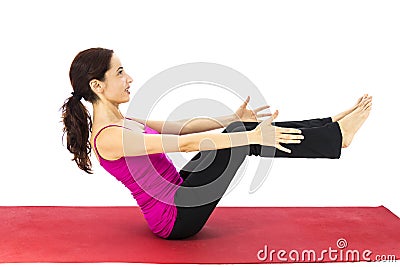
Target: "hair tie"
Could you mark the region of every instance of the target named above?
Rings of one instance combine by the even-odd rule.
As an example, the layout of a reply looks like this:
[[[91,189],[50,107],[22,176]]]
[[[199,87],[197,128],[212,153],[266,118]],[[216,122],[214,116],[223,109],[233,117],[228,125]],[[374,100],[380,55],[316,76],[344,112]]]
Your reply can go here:
[[[83,97],[74,92],[71,92],[71,94],[73,97],[74,98],[78,100],[79,100]]]

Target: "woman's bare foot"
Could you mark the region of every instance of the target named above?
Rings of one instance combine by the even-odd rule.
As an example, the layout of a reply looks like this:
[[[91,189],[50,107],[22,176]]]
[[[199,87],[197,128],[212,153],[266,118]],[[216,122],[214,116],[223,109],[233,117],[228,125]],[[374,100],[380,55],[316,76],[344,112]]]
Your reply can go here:
[[[357,106],[354,111],[349,114],[340,120],[338,121],[342,134],[342,148],[348,147],[351,143],[354,136],[359,129],[368,117],[372,106],[372,95],[366,98],[362,98],[361,102]]]
[[[340,120],[355,110],[361,102],[363,98],[367,98],[368,96],[368,94],[364,94],[363,96],[358,99],[356,104],[351,108],[345,111],[340,113],[335,116],[331,117],[332,118],[332,122],[335,122]]]

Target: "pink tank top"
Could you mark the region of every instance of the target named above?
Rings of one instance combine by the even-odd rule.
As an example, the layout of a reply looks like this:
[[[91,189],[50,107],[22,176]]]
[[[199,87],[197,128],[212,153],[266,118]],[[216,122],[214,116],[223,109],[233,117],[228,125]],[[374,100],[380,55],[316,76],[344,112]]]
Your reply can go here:
[[[102,167],[128,188],[139,206],[150,229],[155,234],[164,238],[168,237],[175,223],[177,211],[174,201],[174,196],[178,187],[183,181],[171,160],[165,153],[161,153],[146,155],[122,157],[116,160],[106,160],[99,155],[96,145],[96,139],[99,133],[104,129],[113,126],[122,127],[127,128],[119,125],[109,125],[102,128],[96,135],[94,139],[94,147]],[[144,124],[146,134],[158,134],[160,133]]]

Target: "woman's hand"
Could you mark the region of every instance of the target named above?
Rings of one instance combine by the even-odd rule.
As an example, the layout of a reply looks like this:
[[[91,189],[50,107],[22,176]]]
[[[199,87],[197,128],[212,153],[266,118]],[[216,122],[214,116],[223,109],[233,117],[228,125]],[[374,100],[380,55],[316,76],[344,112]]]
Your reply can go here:
[[[250,100],[250,96],[248,96],[246,100],[244,102],[235,113],[235,118],[236,120],[245,121],[255,121],[259,122],[261,121],[256,118],[264,117],[273,115],[270,113],[266,113],[256,114],[259,112],[264,109],[266,109],[270,107],[271,106],[266,105],[252,110],[247,109],[247,104],[248,104]]]
[[[268,120],[262,121],[259,125],[258,123],[257,127],[253,130],[258,132],[261,138],[260,144],[266,146],[271,146],[275,147],[280,150],[289,153],[292,151],[284,147],[282,147],[280,143],[291,144],[299,144],[304,137],[305,136],[301,135],[301,130],[293,128],[276,127],[271,124],[274,119],[278,116],[278,111],[277,109],[273,115]]]

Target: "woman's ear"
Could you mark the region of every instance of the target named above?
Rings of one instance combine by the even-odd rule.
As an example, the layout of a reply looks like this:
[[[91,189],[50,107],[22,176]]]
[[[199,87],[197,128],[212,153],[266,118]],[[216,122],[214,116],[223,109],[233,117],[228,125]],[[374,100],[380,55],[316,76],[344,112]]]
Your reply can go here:
[[[89,84],[92,90],[96,93],[101,93],[103,89],[102,85],[100,81],[96,79],[94,79],[90,81]]]

